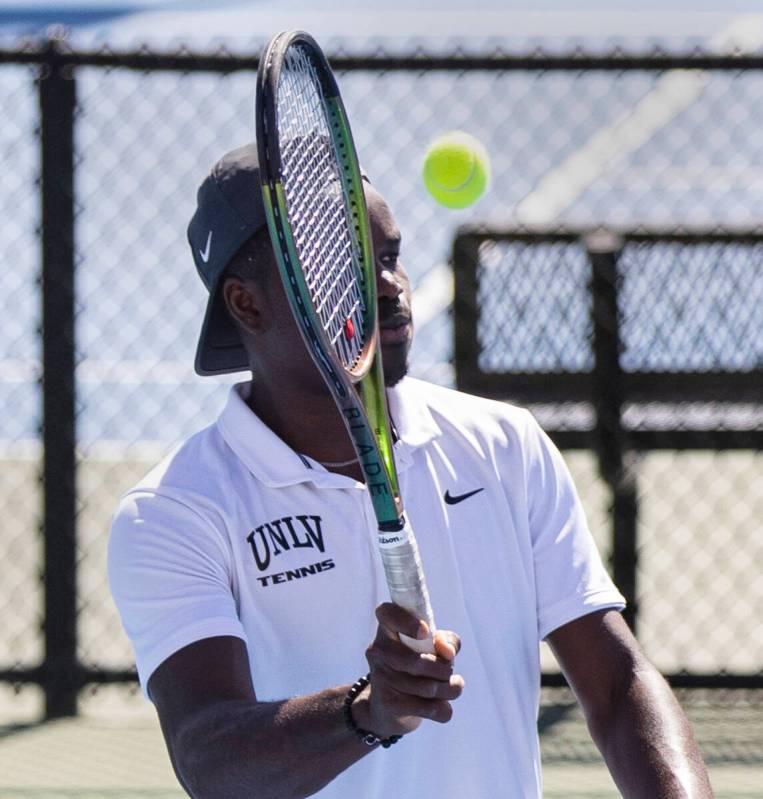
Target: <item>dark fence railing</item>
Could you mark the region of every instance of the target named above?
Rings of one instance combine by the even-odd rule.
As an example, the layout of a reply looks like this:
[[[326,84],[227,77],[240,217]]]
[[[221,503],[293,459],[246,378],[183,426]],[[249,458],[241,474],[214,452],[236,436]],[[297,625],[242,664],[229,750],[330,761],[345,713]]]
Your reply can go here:
[[[596,454],[599,472],[611,492],[611,573],[629,603],[624,614],[632,629],[639,630],[639,490],[634,455],[650,451],[733,450],[763,451],[763,432],[759,420],[745,421],[736,410],[763,404],[763,371],[759,354],[744,370],[723,366],[724,356],[712,351],[717,364],[704,370],[690,368],[702,341],[690,341],[672,355],[678,363],[672,370],[647,363],[626,367],[623,357],[650,333],[648,318],[624,335],[624,321],[643,310],[634,306],[634,292],[625,297],[628,281],[647,283],[638,294],[651,296],[655,315],[666,303],[678,319],[704,307],[713,309],[713,284],[726,282],[726,289],[748,294],[747,317],[727,318],[723,307],[718,307],[713,325],[736,327],[740,340],[748,318],[761,321],[759,298],[763,281],[763,234],[758,231],[705,232],[571,230],[462,228],[454,243],[455,295],[454,310],[456,375],[459,389],[523,404],[586,402],[592,407],[594,422],[588,429],[546,426],[547,431],[562,449],[589,449]],[[525,312],[518,308],[514,287],[518,281],[532,282],[538,297],[535,314],[558,298],[547,284],[533,277],[533,268],[557,245],[583,253],[588,266],[574,290],[585,307],[589,323],[582,341],[564,327],[564,315],[550,312],[540,326],[565,343],[553,352],[560,361],[573,347],[586,350],[590,367],[584,370],[561,369],[547,363],[548,347],[538,346],[538,368],[513,369],[510,356],[500,368],[484,362],[486,353],[521,328]],[[668,675],[674,686],[763,687],[763,673],[682,673]],[[684,408],[699,405],[721,406],[725,411],[720,423],[687,426]],[[716,261],[699,276],[679,267],[711,252]],[[500,317],[484,300],[497,294],[503,297]],[[743,265],[732,282],[724,268],[729,261]],[[637,424],[626,423],[628,407],[642,409]],[[757,525],[754,519],[748,542],[751,553],[756,548]],[[755,322],[752,327],[753,348],[759,347],[763,337]],[[662,410],[658,415],[648,411],[656,405]],[[649,264],[668,260],[656,269]]]

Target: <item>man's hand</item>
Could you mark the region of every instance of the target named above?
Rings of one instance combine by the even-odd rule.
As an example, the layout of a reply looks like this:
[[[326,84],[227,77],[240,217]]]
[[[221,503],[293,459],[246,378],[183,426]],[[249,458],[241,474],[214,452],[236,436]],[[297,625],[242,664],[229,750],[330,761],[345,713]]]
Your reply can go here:
[[[358,697],[351,708],[357,726],[381,737],[409,733],[416,729],[424,718],[445,724],[452,716],[451,701],[460,696],[464,685],[464,679],[453,672],[455,656],[460,648],[460,639],[454,632],[437,630],[434,639],[436,655],[416,653],[399,640],[400,633],[416,638],[425,638],[429,633],[425,624],[397,605],[386,603],[376,608],[376,615],[379,623],[376,638],[366,652],[370,670],[370,684]]]

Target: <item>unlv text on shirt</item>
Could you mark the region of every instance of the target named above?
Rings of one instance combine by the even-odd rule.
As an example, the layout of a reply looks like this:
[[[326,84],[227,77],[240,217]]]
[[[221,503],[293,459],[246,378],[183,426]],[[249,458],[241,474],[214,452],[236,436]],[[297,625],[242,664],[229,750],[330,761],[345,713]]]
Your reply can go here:
[[[258,570],[262,572],[269,568],[272,560],[287,551],[299,549],[316,549],[321,553],[325,552],[321,517],[316,515],[298,515],[281,517],[258,526],[250,532],[246,539],[250,546]]]

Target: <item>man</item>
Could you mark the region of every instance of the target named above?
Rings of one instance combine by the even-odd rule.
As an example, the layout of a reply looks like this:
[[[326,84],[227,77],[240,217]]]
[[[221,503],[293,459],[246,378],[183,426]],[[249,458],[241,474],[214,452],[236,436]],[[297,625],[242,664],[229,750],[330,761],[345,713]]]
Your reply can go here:
[[[646,660],[619,614],[624,602],[602,567],[562,457],[527,412],[405,378],[412,335],[410,282],[400,261],[400,233],[383,198],[369,185],[367,191],[377,269],[382,351],[403,494],[418,538],[436,616],[444,629],[436,634],[436,655],[417,655],[401,643],[397,634],[426,636],[425,625],[389,602],[374,540],[376,525],[357,461],[337,410],[302,343],[279,280],[258,194],[256,148],[248,146],[225,155],[202,184],[188,234],[195,262],[210,295],[195,364],[200,375],[250,369],[253,379],[234,388],[216,424],[192,437],[125,496],[115,517],[108,556],[112,590],[135,649],[141,684],[157,708],[174,769],[193,797],[470,797],[540,797],[540,765],[536,724],[539,695],[539,639],[548,639],[586,713],[591,732],[625,797],[710,797],[712,792],[688,723],[666,684]]]

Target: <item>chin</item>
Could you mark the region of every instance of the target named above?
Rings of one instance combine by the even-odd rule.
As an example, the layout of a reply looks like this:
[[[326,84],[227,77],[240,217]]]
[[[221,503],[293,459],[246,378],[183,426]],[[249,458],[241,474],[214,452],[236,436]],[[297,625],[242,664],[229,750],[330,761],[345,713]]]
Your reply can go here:
[[[385,386],[389,388],[395,386],[407,375],[409,368],[407,349],[405,352],[394,351],[382,352],[383,369]]]

